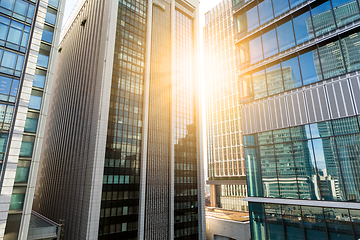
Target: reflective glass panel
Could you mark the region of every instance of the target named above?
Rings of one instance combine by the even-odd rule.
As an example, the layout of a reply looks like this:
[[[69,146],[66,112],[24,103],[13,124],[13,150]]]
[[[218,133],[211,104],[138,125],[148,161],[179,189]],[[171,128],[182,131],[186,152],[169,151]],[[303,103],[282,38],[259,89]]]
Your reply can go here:
[[[272,18],[273,20],[273,13],[272,4],[271,0],[265,0],[260,3],[259,3],[258,7],[259,9],[260,25],[262,25],[271,20]]]
[[[273,197],[277,198],[280,197],[277,177],[276,164],[274,151],[274,147],[273,145],[270,145],[266,146],[260,146],[261,172],[262,170],[263,192],[264,197]]]
[[[27,182],[28,178],[29,171],[29,167],[17,167],[15,179],[15,182]]]
[[[278,93],[285,91],[284,90],[282,75],[280,64],[276,64],[276,65],[269,67],[266,70],[266,74],[268,89],[269,95],[272,95]]]
[[[301,76],[300,71],[298,58],[296,57],[281,63],[284,81],[285,90],[288,90],[302,86]]]
[[[350,213],[351,219],[352,222],[356,222],[360,223],[360,210],[356,210],[350,209]]]
[[[327,121],[325,122],[310,124],[310,126],[312,138],[326,137],[333,136],[333,133],[331,121]]]
[[[343,181],[341,174],[340,164],[337,156],[337,152],[334,137],[328,138],[314,139],[313,142],[314,150],[316,161],[318,176],[320,181],[321,187],[321,191],[322,199],[328,201],[346,201],[346,198],[344,190]]]
[[[27,142],[23,141],[21,145],[20,154],[19,156],[26,157],[31,157],[32,155],[33,148],[34,146],[34,142]]]
[[[301,219],[301,214],[298,215],[300,216],[283,216],[284,226],[285,224],[286,239],[289,240],[303,240],[305,239],[304,235],[303,226]]]
[[[324,78],[326,79],[340,75],[345,73],[346,71],[345,70],[344,61],[341,53],[339,41],[335,41],[319,48],[320,57],[321,61]]]
[[[338,27],[344,26],[345,25],[356,20],[360,17],[358,6],[356,0],[332,0],[332,3],[334,11],[336,22]]]
[[[350,223],[346,222],[339,221],[327,220],[327,227],[329,235],[330,240],[336,240],[353,239],[352,227]]]
[[[350,216],[349,211],[348,209],[332,208],[324,208],[324,215],[326,219],[335,220],[345,221],[349,222],[350,220]]]
[[[46,14],[45,21],[45,22],[49,23],[53,25],[55,25],[56,19],[56,11],[54,10],[52,10],[48,8],[48,10]]]
[[[49,0],[49,5],[53,6],[57,8],[58,6],[58,4],[59,0]]]
[[[293,22],[289,21],[277,27],[277,33],[279,46],[280,52],[281,52],[295,46],[295,42],[292,23]]]
[[[355,236],[355,239],[360,239],[360,223],[353,223],[353,228]]]
[[[359,56],[360,48],[360,37],[359,33],[354,33],[347,37],[341,39],[341,42],[345,60],[348,72],[350,72],[355,71],[360,69],[360,60]]]
[[[330,1],[326,1],[326,2],[312,9],[311,10],[313,20],[315,35],[318,36],[322,35],[331,31],[335,29],[335,23],[333,13],[331,7]]]
[[[353,135],[349,135],[341,136],[336,137],[337,148],[341,165],[342,172],[348,201],[360,202],[360,178],[359,174],[358,167],[356,167],[360,161],[360,147],[359,149],[360,141],[360,134]]]
[[[10,203],[10,208],[8,209],[13,210],[19,210],[23,208],[24,201],[25,197],[25,193],[12,193]]]
[[[241,13],[243,14],[239,14],[234,17],[235,26],[236,32],[237,33],[245,32],[247,30],[246,19],[245,13]]]
[[[261,37],[257,37],[249,42],[250,54],[250,63],[253,64],[262,60],[263,58],[262,46],[261,41]]]
[[[332,122],[334,130],[334,134],[337,135],[349,134],[354,133],[358,133],[359,131],[359,127],[358,122],[356,117],[352,117],[348,118],[344,118],[333,120]]]
[[[267,58],[272,56],[278,53],[278,50],[277,41],[275,29],[272,30],[262,35],[262,39],[264,55],[264,58]]]
[[[247,176],[248,192],[249,196],[256,197],[260,197],[262,196],[262,192],[260,178],[261,180],[259,162],[257,148],[245,148],[245,153]]]
[[[267,131],[269,132],[264,132],[258,133],[258,139],[259,145],[273,144],[273,140],[272,131]]]
[[[289,5],[287,1],[281,0],[273,0],[273,6],[275,14],[275,18],[276,17],[280,15],[288,10],[289,10]]]
[[[297,141],[293,143],[293,150],[297,175],[300,199],[310,199],[314,200],[316,199],[320,199],[320,193],[318,187],[319,186],[317,182],[315,166],[315,160],[313,154],[313,150],[311,141]]]
[[[309,40],[310,39],[314,38],[313,28],[311,20],[310,13],[309,12],[305,12],[305,13],[293,19],[294,29],[295,31],[296,43],[299,44]]]
[[[281,215],[271,214],[266,214],[267,230],[268,235],[269,239],[274,240],[286,239],[284,235],[284,231],[282,217]]]
[[[267,87],[265,75],[265,71],[263,70],[260,71],[252,75],[253,82],[254,100],[265,97],[268,95],[267,92]]]
[[[41,67],[47,68],[48,66],[49,56],[44,56],[46,55],[39,54],[38,57],[37,65]]]
[[[42,97],[31,95],[30,97],[29,108],[40,110],[41,102]]]
[[[259,22],[258,15],[257,6],[254,7],[246,12],[247,23],[247,27],[248,31],[249,32],[254,29],[258,27],[259,26]]]
[[[326,230],[325,224],[325,220],[321,219],[305,218],[307,217],[303,218],[305,231],[306,233],[307,240],[328,240]]]
[[[303,84],[306,85],[322,80],[322,76],[318,55],[316,48],[315,50],[305,53],[299,56],[301,71],[303,80]]]
[[[290,134],[290,129],[288,128],[285,129],[275,130],[273,132],[274,143],[278,143],[289,142],[291,141]]]
[[[304,125],[306,126],[300,126],[291,128],[291,136],[293,141],[302,140],[310,139],[311,137],[310,130],[308,125]]]
[[[297,181],[294,162],[293,156],[292,143],[284,143],[282,144],[275,144],[276,159],[279,185],[281,198],[292,199],[297,199],[299,198],[298,194]]]
[[[251,226],[252,235],[254,239],[266,239],[265,222],[264,214],[262,213],[250,212]]]
[[[305,0],[290,0],[290,7],[293,8],[298,5],[301,4],[301,3],[307,1]]]
[[[302,212],[303,217],[311,218],[324,219],[323,208],[321,207],[317,207],[301,206]]]

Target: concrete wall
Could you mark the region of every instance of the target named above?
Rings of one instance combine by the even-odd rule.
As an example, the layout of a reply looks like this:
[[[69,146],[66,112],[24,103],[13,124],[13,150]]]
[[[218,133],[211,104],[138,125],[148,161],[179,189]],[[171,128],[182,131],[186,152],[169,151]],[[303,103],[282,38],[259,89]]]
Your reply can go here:
[[[242,240],[249,240],[251,239],[250,228],[250,222],[240,222],[210,217],[206,217],[206,239],[209,240],[229,239]]]

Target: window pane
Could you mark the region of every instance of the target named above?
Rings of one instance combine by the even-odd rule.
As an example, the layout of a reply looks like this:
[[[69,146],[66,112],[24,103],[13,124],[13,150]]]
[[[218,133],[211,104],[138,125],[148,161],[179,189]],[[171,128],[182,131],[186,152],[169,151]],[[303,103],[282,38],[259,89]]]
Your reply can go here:
[[[49,5],[53,6],[57,8],[58,6],[58,4],[59,0],[49,0]]]
[[[21,145],[20,154],[19,156],[26,157],[31,157],[32,155],[33,148],[34,144],[34,142],[27,142],[23,141]]]
[[[294,29],[295,31],[296,43],[299,44],[309,40],[310,39],[314,38],[311,19],[309,11],[293,19]]]
[[[311,218],[303,218],[304,224],[307,240],[328,240],[325,225],[325,220],[317,219],[315,220]]]
[[[246,12],[247,23],[247,27],[248,31],[250,31],[258,27],[259,25],[258,14],[257,10],[257,6],[254,7]]]
[[[324,78],[326,79],[340,75],[345,73],[345,70],[344,63],[340,49],[340,46],[338,41],[336,41],[328,44],[319,48],[320,57],[321,61]]]
[[[2,133],[0,137],[0,152],[4,153],[5,151],[6,146],[7,142],[8,134],[4,134]]]
[[[28,178],[29,171],[29,167],[17,167],[16,175],[15,178],[15,182],[27,182]]]
[[[48,11],[46,14],[45,21],[45,22],[49,23],[53,25],[55,25],[56,19],[56,14],[54,14]]]
[[[298,194],[298,190],[296,178],[295,168],[292,150],[292,143],[284,143],[282,144],[275,144],[276,160],[277,164],[277,168],[279,180],[279,185],[281,198],[288,198],[297,199],[299,198]],[[274,137],[275,140],[275,134]]]
[[[10,28],[8,39],[8,41],[15,44],[20,45],[22,33],[22,31],[18,29],[12,28]]]
[[[306,53],[299,56],[301,70],[302,74],[303,82],[304,85],[310,84],[322,80],[322,78],[321,71],[317,51],[316,49],[314,50]]]
[[[261,197],[261,195],[262,197],[260,177],[261,178],[260,174],[259,161],[257,152],[257,148],[245,148],[245,154],[247,175],[248,185],[249,193],[248,191],[249,196],[256,197]]]
[[[261,98],[266,97],[267,95],[267,88],[265,75],[265,71],[263,70],[262,70],[252,75],[253,82],[254,98],[255,100]]]
[[[290,7],[293,8],[298,5],[301,4],[301,3],[307,1],[305,0],[290,0]]]
[[[49,57],[41,54],[39,54],[38,57],[37,65],[42,67],[47,68],[48,66]]]
[[[272,144],[274,142],[273,138],[272,131],[267,131],[269,132],[264,132],[258,133],[258,139],[259,145],[263,145]]]
[[[53,32],[48,31],[44,29],[43,31],[42,40],[50,43],[52,42],[53,34]]]
[[[274,94],[279,93],[284,91],[282,76],[280,65],[281,64],[276,64],[278,65],[275,65],[266,69],[266,75],[268,88],[269,96]]]
[[[292,24],[291,21],[288,22],[278,27],[277,28],[277,33],[279,45],[280,52],[281,52],[295,46],[295,42]]]
[[[1,0],[0,5],[0,7],[7,8],[5,9],[13,10],[14,6],[15,0]]]
[[[353,239],[352,228],[351,224],[347,222],[328,220],[326,221],[329,234],[330,239],[333,240]]]
[[[359,131],[358,121],[357,121],[356,117],[352,117],[348,118],[345,118],[334,120],[332,122],[334,130],[334,134],[337,135],[350,134],[354,133],[358,133]]]
[[[282,239],[286,239],[284,235],[284,231],[282,217],[281,215],[273,214],[266,214],[266,218],[268,235],[269,239],[273,240],[274,239],[278,240]]]
[[[326,121],[328,122],[324,122],[318,123],[310,124],[311,134],[312,138],[327,137],[332,136],[334,135],[332,127],[331,121]]]
[[[356,20],[360,17],[359,11],[356,0],[332,0],[337,26],[340,27],[345,25]]]
[[[341,40],[342,47],[346,64],[349,73],[350,72],[355,71],[360,69],[360,60],[359,56],[360,52],[360,37],[359,33],[355,33],[351,35],[342,39]]]
[[[41,102],[42,97],[31,95],[30,97],[29,108],[40,110]]]
[[[15,12],[20,14],[24,16],[26,16],[29,4],[21,0],[17,0],[16,3],[15,8]]]
[[[271,20],[272,18],[273,20],[273,13],[271,0],[264,0],[263,2],[259,3],[258,7],[259,7],[260,25],[262,25]]]
[[[288,240],[298,240],[305,239],[304,236],[303,226],[302,221],[299,221],[299,217],[297,216],[283,216],[286,234],[287,237],[285,238]]]
[[[312,143],[310,139],[309,141],[301,141],[293,142],[293,147],[295,162],[296,170],[297,174],[299,191],[300,195],[300,199],[307,199],[316,200],[316,199],[320,200],[320,196],[318,186],[315,169],[315,161],[313,153]]]
[[[279,189],[277,175],[275,157],[274,151],[274,147],[273,145],[269,145],[267,146],[260,146],[260,151],[261,167],[263,186],[263,196],[266,197],[271,197],[278,198],[280,197],[279,193]]]
[[[261,41],[261,37],[257,37],[249,42],[250,54],[250,60],[251,64],[253,64],[262,60],[263,58],[262,48]]]
[[[41,88],[44,88],[44,85],[46,76],[41,75],[39,74],[35,74],[33,84],[33,86]]]
[[[264,54],[264,58],[267,58],[274,55],[278,53],[278,50],[277,41],[275,29],[272,30],[262,35],[263,48]]]
[[[289,10],[289,5],[287,1],[281,0],[273,0],[273,8],[274,6],[275,17],[279,16],[280,15],[288,10]]]
[[[301,77],[299,65],[298,58],[296,57],[282,63],[282,68],[283,76],[284,80],[285,90],[288,90],[302,86]]]
[[[241,13],[243,14],[237,14],[239,15],[235,16],[235,25],[236,33],[246,32],[246,18],[245,13]]]
[[[354,135],[348,135],[336,137],[336,142],[337,144],[339,157],[341,165],[344,182],[346,190],[347,198],[348,201],[360,202],[360,178],[358,168],[356,167],[360,161],[360,151],[359,147],[360,143],[360,137],[359,133]]]
[[[266,239],[265,222],[264,214],[262,213],[250,212],[250,214],[251,222],[250,220],[251,225],[252,237],[255,239]],[[248,204],[251,205],[251,203]]]
[[[31,132],[36,133],[37,126],[38,120],[38,119],[31,118],[27,118],[26,120],[25,127],[24,131],[27,132]]]
[[[10,208],[8,209],[13,210],[19,210],[23,208],[24,201],[25,195],[25,193],[13,193],[11,196],[10,204]]]
[[[15,69],[16,60],[17,58],[17,54],[7,51],[4,51],[4,55],[2,61],[1,66],[12,69]]]
[[[335,23],[332,10],[331,7],[330,1],[326,1],[326,2],[318,6],[311,10],[313,21],[315,33],[316,36],[319,36],[329,32],[335,29]]]
[[[11,78],[7,78],[7,77],[0,76],[0,93],[2,94],[9,95],[10,90],[11,86],[12,80]]]
[[[318,174],[321,184],[321,191],[322,199],[328,201],[346,201],[345,193],[344,191],[343,180],[341,175],[340,164],[338,160],[335,142],[333,138],[323,138],[319,139],[314,139],[313,142],[315,156]]]

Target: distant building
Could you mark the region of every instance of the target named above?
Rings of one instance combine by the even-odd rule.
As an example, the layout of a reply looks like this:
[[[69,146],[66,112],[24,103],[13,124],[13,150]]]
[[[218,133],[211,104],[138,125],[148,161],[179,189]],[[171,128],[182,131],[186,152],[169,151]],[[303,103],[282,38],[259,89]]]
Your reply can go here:
[[[57,221],[64,219],[64,239],[205,239],[204,187],[203,164],[201,153],[201,140],[199,107],[197,98],[199,69],[199,36],[198,1],[192,0],[86,0],[80,5],[73,19],[66,28],[60,44],[62,51],[58,56],[53,88],[54,94],[50,102],[49,117],[41,160],[41,175],[39,175],[35,209],[46,216]]]
[[[0,0],[0,169],[0,239],[12,240],[21,239],[32,239],[37,231],[36,239],[47,239],[56,237],[58,225],[47,219],[43,221],[40,215],[32,212],[33,200],[46,120],[56,57],[57,53],[65,1],[59,0]],[[43,226],[50,226],[46,235],[42,234]],[[36,225],[34,221],[45,225]]]
[[[210,186],[211,202],[211,206],[233,210],[244,211],[248,210],[247,203],[242,200],[247,194],[247,190],[245,172],[245,164],[243,156],[243,148],[241,132],[240,115],[240,95],[236,70],[236,58],[234,32],[234,23],[232,19],[232,4],[231,0],[224,0],[214,8],[205,14],[204,41],[205,74],[206,90],[207,143],[208,163],[208,183]]]

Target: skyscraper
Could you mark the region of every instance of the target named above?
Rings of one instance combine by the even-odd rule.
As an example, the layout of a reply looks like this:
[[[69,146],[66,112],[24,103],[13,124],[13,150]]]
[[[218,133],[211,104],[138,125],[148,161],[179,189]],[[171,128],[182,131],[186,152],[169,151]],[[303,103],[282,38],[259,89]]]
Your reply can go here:
[[[56,94],[52,97],[44,147],[36,199],[36,210],[56,221],[64,219],[64,235],[66,239],[204,239],[204,201],[203,164],[200,149],[201,137],[199,123],[197,96],[199,34],[198,1],[153,0],[89,0],[82,3],[61,39],[53,90]]]
[[[208,165],[208,182],[210,189],[211,206],[233,210],[244,211],[248,210],[247,205],[242,199],[247,196],[247,188],[245,178],[245,164],[243,156],[243,151],[240,118],[240,94],[236,72],[236,58],[234,30],[234,24],[232,16],[232,0],[224,0],[211,10],[205,14],[204,40],[206,95],[207,139]]]
[[[29,229],[30,219],[40,216],[32,214],[32,206],[41,148],[42,144],[52,81],[61,25],[64,0],[0,0],[0,7],[0,146],[0,214],[0,239],[27,239]]]
[[[238,65],[242,107],[241,111],[247,172],[252,239],[359,239],[360,193],[359,171],[360,131],[359,127],[360,101],[359,63],[360,21],[359,2],[354,0],[307,1],[303,0],[272,0],[254,1],[234,0],[234,19],[236,27],[236,47],[239,58]]]

